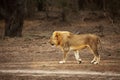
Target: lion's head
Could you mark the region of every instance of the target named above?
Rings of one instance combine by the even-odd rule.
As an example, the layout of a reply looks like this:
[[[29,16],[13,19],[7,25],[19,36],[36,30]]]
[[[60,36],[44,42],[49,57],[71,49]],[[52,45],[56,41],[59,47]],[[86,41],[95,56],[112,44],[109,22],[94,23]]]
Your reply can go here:
[[[70,32],[66,31],[54,31],[51,37],[50,36],[50,41],[49,41],[51,45],[56,45],[56,46],[64,44],[66,40],[70,35]]]

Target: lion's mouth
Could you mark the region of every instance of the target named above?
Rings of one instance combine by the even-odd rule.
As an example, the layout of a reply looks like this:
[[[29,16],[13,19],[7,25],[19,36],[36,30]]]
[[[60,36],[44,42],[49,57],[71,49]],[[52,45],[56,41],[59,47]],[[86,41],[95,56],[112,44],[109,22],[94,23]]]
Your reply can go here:
[[[54,46],[54,44],[51,40],[49,41],[50,45]]]
[[[53,48],[55,45],[54,43],[50,43]]]
[[[53,44],[50,45],[53,47],[55,47],[55,45]]]
[[[54,46],[54,44],[50,44],[53,46]]]

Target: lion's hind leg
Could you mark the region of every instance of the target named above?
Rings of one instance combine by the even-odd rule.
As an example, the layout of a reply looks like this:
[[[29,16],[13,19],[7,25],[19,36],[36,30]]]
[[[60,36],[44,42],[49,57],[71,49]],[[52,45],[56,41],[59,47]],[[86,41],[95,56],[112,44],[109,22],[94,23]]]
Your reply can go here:
[[[76,59],[79,64],[82,62],[82,61],[79,55],[79,51],[77,50],[73,52],[75,53],[74,54]]]
[[[93,60],[90,62],[93,64],[99,64],[100,60],[100,56],[97,49],[97,45],[95,44],[91,45],[90,44],[90,48],[94,56]]]

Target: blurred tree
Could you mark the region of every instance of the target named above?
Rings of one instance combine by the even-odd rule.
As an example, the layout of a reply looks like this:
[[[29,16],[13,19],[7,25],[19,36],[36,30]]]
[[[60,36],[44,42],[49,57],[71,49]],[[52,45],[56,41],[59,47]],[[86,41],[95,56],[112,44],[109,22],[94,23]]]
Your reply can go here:
[[[60,17],[62,21],[66,21],[67,19],[73,17],[68,15],[71,14],[74,16],[76,16],[76,14],[72,14],[73,12],[76,13],[80,10],[88,10],[90,11],[101,10],[105,11],[103,13],[105,17],[106,17],[110,20],[113,25],[114,21],[114,18],[120,18],[120,0],[0,0],[0,18],[4,18],[5,20],[5,36],[15,37],[16,36],[22,36],[22,31],[24,16],[26,12],[27,17],[33,17],[37,10],[38,11],[45,11],[46,16],[48,19],[51,15],[51,11],[53,13],[56,11],[60,11],[56,13],[59,13],[58,17]]]
[[[70,7],[68,8],[72,10],[70,11],[77,13],[79,9],[79,0],[68,0],[67,5],[68,3],[67,7]]]
[[[65,0],[60,0],[60,5],[62,10],[61,13],[62,21],[66,21],[66,17],[67,5],[67,1]]]
[[[38,11],[45,11],[45,6],[46,0],[37,0],[37,5]]]
[[[37,6],[38,0],[25,0],[24,4],[25,2],[25,16],[28,18],[32,18],[36,12],[37,10]]]
[[[14,37],[18,37],[22,36],[23,21],[24,19],[24,12],[25,0],[0,0],[0,13],[5,20],[5,31],[4,36]]]
[[[78,0],[78,6],[79,10],[83,9],[83,5],[85,2],[85,0]]]

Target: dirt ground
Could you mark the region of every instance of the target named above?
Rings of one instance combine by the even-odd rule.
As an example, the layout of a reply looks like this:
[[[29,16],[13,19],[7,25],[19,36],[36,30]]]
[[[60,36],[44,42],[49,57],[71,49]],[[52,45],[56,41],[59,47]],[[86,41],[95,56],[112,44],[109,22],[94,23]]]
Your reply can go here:
[[[71,22],[64,22],[45,20],[26,20],[24,25],[23,36],[24,37],[18,38],[7,38],[4,40],[0,39],[0,80],[74,80],[120,80],[120,34],[115,34],[115,29],[119,31],[116,27],[109,27],[112,26],[108,20],[104,19],[105,20],[93,21],[87,21],[83,22],[76,20],[70,23]],[[101,60],[100,64],[96,65],[91,64],[90,61],[92,60],[93,56],[89,50],[87,49],[80,51],[80,55],[82,59],[83,60],[81,64],[77,64],[75,60],[73,52],[71,51],[68,56],[67,61],[65,64],[61,64],[57,63],[62,59],[62,52],[57,48],[53,48],[48,42],[49,38],[54,30],[65,30],[70,31],[74,33],[80,34],[83,33],[90,33],[98,35],[101,35],[98,28],[100,26],[104,26],[104,28],[103,33],[104,35],[105,36],[101,37],[102,45],[102,50],[98,49],[101,56]],[[65,73],[67,71],[65,70],[70,71],[71,74]],[[2,20],[1,22],[1,27],[4,25]],[[19,70],[18,72],[14,72],[14,70]],[[38,70],[43,70],[43,72],[42,72]],[[120,25],[115,25],[119,26],[120,29]],[[29,71],[27,73],[26,69],[27,70]],[[31,71],[31,70],[35,70],[36,71]],[[61,74],[60,70],[61,71],[63,72]],[[2,36],[2,31],[1,34]],[[8,71],[11,70],[10,72]]]

